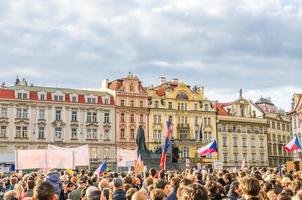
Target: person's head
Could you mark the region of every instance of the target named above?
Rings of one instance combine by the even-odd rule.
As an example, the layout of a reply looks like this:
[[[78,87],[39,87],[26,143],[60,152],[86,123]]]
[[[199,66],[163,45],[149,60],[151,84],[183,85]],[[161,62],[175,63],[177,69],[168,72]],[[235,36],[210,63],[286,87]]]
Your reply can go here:
[[[218,190],[217,183],[214,181],[211,181],[207,182],[205,186],[208,191],[209,194],[212,195],[216,194]]]
[[[16,191],[15,190],[11,190],[11,191],[6,192],[4,195],[3,199],[6,200],[18,200],[18,195]]]
[[[163,200],[165,198],[165,194],[163,190],[161,189],[155,189],[151,191],[150,194],[150,200]]]
[[[147,200],[147,197],[145,193],[141,191],[139,191],[135,193],[134,194],[131,199],[132,200]]]
[[[239,188],[244,196],[254,197],[258,195],[261,188],[260,187],[259,181],[255,178],[248,176],[241,178],[239,182]]]
[[[16,177],[11,177],[10,180],[10,184],[12,185],[16,185],[18,182],[18,178]]]
[[[94,186],[89,186],[86,190],[85,196],[88,197],[90,194],[91,193],[95,191],[98,191],[98,188]]]
[[[53,200],[55,195],[55,192],[54,187],[48,182],[44,181],[40,183],[34,188],[34,199],[37,200]]]
[[[34,189],[34,188],[36,184],[35,185],[35,180],[33,178],[29,178],[27,181],[26,186],[28,190],[30,190]]]
[[[166,185],[167,185],[167,182],[165,180],[161,179],[160,179],[156,181],[155,184],[154,183],[156,189],[160,189],[164,190]]]
[[[87,196],[87,200],[100,200],[102,192],[101,194],[101,191],[97,190],[94,190],[90,192]]]
[[[192,184],[188,186],[187,186],[181,191],[180,200],[208,200],[209,198],[207,190],[200,184]]]
[[[81,177],[79,180],[79,187],[81,188],[85,188],[87,184],[86,179],[87,178]]]
[[[193,183],[192,182],[191,180],[187,178],[183,178],[180,182],[180,184],[178,185],[183,186],[187,186]]]
[[[148,177],[145,181],[146,185],[149,186],[153,184],[153,179],[150,177]]]
[[[300,180],[296,180],[292,182],[291,188],[295,195],[301,188],[302,190],[302,182]]]
[[[154,178],[156,175],[156,169],[152,168],[149,170],[149,172],[152,178]]]
[[[120,178],[114,178],[113,181],[113,185],[115,190],[119,189],[123,189],[123,180]]]
[[[107,180],[105,179],[103,179],[99,182],[98,187],[101,192],[104,188],[109,188],[109,184]]]
[[[131,188],[127,190],[129,191],[126,192],[126,200],[131,200],[133,195],[135,195],[133,194],[137,192],[137,189],[135,188]]]
[[[277,198],[277,200],[291,200],[292,199],[290,195],[284,192],[283,192],[279,194]]]
[[[239,182],[237,181],[235,181],[231,183],[230,188],[231,191],[239,195],[240,193],[239,186]]]
[[[175,177],[171,179],[171,185],[175,191],[176,190],[177,190],[179,186],[180,182],[181,181],[179,177]]]
[[[161,170],[159,174],[160,178],[161,179],[165,179],[165,171],[163,170]]]

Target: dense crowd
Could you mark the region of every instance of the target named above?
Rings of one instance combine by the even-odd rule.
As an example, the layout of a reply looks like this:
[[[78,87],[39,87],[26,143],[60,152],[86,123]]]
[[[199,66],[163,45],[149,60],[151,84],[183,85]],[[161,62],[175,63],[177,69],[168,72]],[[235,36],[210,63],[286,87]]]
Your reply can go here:
[[[59,171],[51,170],[46,174],[34,172],[28,174],[14,173],[9,176],[1,175],[0,186],[4,196],[0,199],[9,200],[65,200],[69,199],[74,200],[220,200],[224,199],[237,200],[288,200],[293,199],[302,200],[302,172],[296,172],[280,173],[275,169],[268,169],[264,168],[256,169],[246,169],[242,170],[213,170],[215,171],[189,169],[182,171],[157,171],[151,168],[148,172],[142,173],[133,173],[135,172],[121,173],[108,172],[101,175],[96,175],[91,172],[84,171],[71,173],[67,171]]]

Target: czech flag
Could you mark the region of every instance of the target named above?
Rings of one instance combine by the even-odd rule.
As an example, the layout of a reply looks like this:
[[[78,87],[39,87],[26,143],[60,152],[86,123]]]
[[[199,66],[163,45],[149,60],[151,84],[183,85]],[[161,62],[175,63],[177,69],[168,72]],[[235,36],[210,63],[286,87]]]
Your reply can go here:
[[[105,160],[96,170],[94,173],[94,174],[98,175],[102,175],[107,169],[107,160]]]
[[[205,146],[198,149],[197,152],[199,156],[205,156],[214,152],[218,152],[217,143],[215,139],[214,141],[210,143]]]
[[[288,152],[291,152],[292,151],[301,149],[301,145],[298,137],[297,134],[295,134],[293,139],[285,146],[284,145],[284,150]]]
[[[166,157],[168,149],[170,138],[173,131],[173,125],[170,121],[169,119],[166,123],[167,125],[167,132],[166,136],[165,141],[162,152],[161,163],[160,162],[161,169],[165,169],[166,165]]]

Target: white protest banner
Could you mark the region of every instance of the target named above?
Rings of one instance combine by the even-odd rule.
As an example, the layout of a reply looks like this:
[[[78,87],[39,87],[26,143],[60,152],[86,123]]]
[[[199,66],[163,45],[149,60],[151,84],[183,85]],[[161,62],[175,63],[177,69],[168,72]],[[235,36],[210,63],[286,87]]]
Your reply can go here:
[[[46,163],[47,165],[46,158],[46,150],[17,150],[15,154],[15,159],[16,169],[31,169],[42,168],[46,168]]]
[[[89,152],[88,145],[84,145],[79,147],[73,148],[66,148],[53,145],[48,145],[48,149],[51,150],[61,150],[65,152],[67,152],[68,151],[73,153],[74,159],[74,167],[79,166],[89,166],[90,161],[89,158]]]
[[[117,150],[117,163],[118,167],[127,167],[134,166],[134,160],[137,160],[137,150],[133,149],[135,150],[118,149]]]
[[[67,169],[72,169],[73,167],[73,155],[72,151],[56,150],[49,150],[48,148],[47,153],[47,168]]]
[[[213,164],[213,168],[219,170],[219,169],[223,169],[223,163],[220,161],[214,161]]]

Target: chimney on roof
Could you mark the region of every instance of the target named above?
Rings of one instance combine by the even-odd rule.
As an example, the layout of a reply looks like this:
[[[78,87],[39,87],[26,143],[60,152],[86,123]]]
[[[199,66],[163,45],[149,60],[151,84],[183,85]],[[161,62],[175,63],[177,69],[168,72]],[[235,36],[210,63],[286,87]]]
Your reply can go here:
[[[104,79],[102,82],[102,86],[103,90],[104,88],[108,88],[108,81],[109,83],[108,79]]]
[[[159,80],[159,84],[161,85],[165,83],[166,83],[166,77],[160,77]]]

